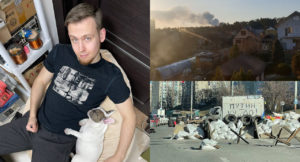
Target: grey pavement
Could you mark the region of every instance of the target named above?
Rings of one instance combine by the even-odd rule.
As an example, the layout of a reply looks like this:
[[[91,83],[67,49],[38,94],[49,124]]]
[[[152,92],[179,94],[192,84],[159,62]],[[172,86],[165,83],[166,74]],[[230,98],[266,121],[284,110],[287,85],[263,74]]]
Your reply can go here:
[[[150,158],[151,162],[218,162],[288,162],[300,162],[300,144],[297,140],[292,140],[292,146],[287,146],[284,144],[278,143],[277,147],[273,145],[274,140],[270,139],[247,139],[250,143],[249,145],[242,141],[238,145],[236,142],[222,141],[218,141],[218,145],[222,148],[215,150],[208,151],[206,150],[195,150],[200,147],[201,140],[192,140],[188,139],[184,140],[172,140],[168,139],[173,135],[173,127],[161,126],[156,128],[156,133],[151,133],[150,136],[151,140],[150,145]]]

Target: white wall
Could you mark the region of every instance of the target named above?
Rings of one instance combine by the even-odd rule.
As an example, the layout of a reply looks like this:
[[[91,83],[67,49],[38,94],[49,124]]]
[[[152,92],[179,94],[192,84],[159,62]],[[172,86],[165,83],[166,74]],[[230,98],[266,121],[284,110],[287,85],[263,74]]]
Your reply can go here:
[[[278,39],[279,39],[284,48],[284,49],[288,50],[292,50],[296,44],[294,43],[293,42],[293,38],[299,37],[300,35],[300,27],[299,29],[300,23],[300,19],[298,15],[298,18],[293,18],[297,16],[295,16],[287,20],[278,26],[277,31],[278,35]],[[285,29],[288,27],[292,27],[292,33],[289,33],[288,36],[285,35]],[[289,38],[284,38],[287,37],[288,37]]]
[[[41,0],[43,8],[47,23],[48,29],[50,33],[49,33],[52,39],[52,42],[54,45],[59,43],[58,35],[57,31],[56,22],[53,6],[52,0]]]

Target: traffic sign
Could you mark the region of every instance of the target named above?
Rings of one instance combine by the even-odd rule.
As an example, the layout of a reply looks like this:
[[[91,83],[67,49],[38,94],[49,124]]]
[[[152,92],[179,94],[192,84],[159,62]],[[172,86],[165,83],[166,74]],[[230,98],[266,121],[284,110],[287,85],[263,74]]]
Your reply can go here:
[[[294,104],[298,104],[298,100],[296,98],[294,101]]]

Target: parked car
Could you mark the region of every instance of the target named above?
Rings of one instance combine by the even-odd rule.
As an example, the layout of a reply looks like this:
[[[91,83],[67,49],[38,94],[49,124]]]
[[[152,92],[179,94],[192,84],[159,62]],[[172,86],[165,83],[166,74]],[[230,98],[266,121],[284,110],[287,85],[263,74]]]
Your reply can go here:
[[[152,119],[150,119],[150,133],[155,133],[155,121]]]
[[[155,133],[155,129],[158,125],[156,124],[158,124],[158,120],[156,116],[153,114],[148,115],[150,116],[150,133]]]
[[[169,119],[164,116],[161,115],[159,119],[160,119],[160,125],[163,125],[168,124]]]
[[[152,119],[155,124],[155,127],[158,127],[160,124],[160,119],[157,114],[150,114],[150,119]]]

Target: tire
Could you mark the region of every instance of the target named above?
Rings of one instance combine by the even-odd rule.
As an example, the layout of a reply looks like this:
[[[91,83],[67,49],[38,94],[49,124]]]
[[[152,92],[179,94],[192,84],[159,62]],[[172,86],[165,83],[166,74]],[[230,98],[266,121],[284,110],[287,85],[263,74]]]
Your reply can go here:
[[[209,116],[205,119],[207,124],[209,121],[209,123],[213,121],[217,121],[211,116]]]
[[[252,116],[250,115],[243,115],[241,118],[241,120],[244,126],[247,126],[252,124]]]
[[[227,124],[231,122],[236,123],[237,121],[237,117],[233,114],[227,114],[224,118],[224,122]]]

